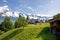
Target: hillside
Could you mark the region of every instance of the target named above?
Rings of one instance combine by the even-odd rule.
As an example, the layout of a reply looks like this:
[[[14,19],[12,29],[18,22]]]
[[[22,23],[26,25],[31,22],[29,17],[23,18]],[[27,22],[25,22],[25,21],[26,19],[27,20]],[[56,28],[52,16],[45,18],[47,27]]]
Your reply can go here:
[[[41,25],[38,24],[36,25],[31,24],[27,25],[28,26],[23,29],[21,28],[14,29],[7,32],[1,35],[0,36],[0,40],[55,40],[55,36],[51,34],[50,35],[49,28],[49,24],[47,23],[45,23]]]

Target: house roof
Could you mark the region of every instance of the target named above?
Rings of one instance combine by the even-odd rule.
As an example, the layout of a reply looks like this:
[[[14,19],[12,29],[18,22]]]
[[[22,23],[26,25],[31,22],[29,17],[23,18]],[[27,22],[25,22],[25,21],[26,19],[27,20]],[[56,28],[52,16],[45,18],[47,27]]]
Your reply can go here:
[[[50,23],[58,21],[60,21],[60,18],[56,18],[58,19],[52,19],[51,18]]]

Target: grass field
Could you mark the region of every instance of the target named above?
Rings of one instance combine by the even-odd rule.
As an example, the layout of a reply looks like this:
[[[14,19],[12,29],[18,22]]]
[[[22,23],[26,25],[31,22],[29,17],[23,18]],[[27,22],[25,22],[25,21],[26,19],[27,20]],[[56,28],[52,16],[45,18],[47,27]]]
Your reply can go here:
[[[14,29],[7,32],[1,35],[0,36],[0,40],[56,40],[54,35],[52,35],[49,31],[49,24],[48,23],[44,23],[40,25],[40,24],[35,25],[33,24],[26,25],[28,26],[23,29],[21,28]]]

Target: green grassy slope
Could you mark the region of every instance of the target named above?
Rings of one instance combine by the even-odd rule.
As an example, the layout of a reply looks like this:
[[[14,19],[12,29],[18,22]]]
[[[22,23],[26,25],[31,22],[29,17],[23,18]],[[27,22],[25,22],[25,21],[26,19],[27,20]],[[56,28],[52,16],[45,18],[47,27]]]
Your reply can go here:
[[[0,40],[8,40],[18,34],[18,33],[22,32],[22,29],[20,28],[16,28],[18,29],[14,29],[7,32],[1,35],[0,36]]]
[[[19,29],[21,28],[17,29],[14,29],[7,32],[0,36],[0,39],[5,40],[55,40],[55,36],[51,34],[50,35],[49,28],[49,24],[47,23],[45,23],[41,25],[37,24],[38,25],[29,24],[26,28],[25,26],[24,30]]]

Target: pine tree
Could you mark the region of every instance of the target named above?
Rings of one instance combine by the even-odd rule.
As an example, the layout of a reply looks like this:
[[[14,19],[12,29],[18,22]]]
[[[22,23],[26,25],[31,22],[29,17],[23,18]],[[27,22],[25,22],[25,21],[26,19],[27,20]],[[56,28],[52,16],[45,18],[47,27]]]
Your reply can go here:
[[[29,16],[27,14],[27,18],[26,19],[28,24],[29,22]]]
[[[1,24],[1,28],[3,31],[7,31],[11,29],[12,29],[12,23],[10,19],[10,17],[6,17],[2,23]]]
[[[15,28],[24,27],[26,27],[27,23],[26,19],[20,15],[19,14],[19,18],[16,20],[15,24]]]

